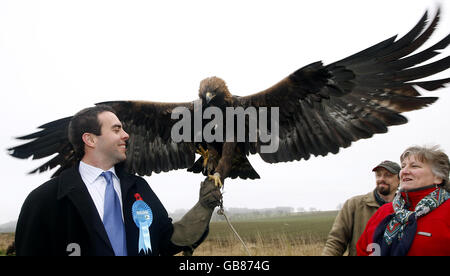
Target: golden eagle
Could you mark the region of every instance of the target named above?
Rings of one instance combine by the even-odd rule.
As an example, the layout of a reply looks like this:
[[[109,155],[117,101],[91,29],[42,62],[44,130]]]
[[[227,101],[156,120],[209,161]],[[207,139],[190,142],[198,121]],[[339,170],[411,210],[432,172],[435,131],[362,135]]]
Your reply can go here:
[[[124,165],[129,172],[144,175],[186,168],[190,171],[211,176],[220,185],[226,177],[252,179],[260,178],[246,157],[250,154],[259,154],[264,161],[269,163],[286,162],[303,159],[307,160],[312,156],[325,156],[329,153],[337,154],[339,149],[349,147],[353,141],[372,137],[375,133],[387,133],[388,126],[404,124],[408,121],[401,113],[423,108],[435,102],[436,97],[421,97],[417,88],[433,91],[444,87],[450,78],[427,81],[419,80],[450,68],[450,56],[424,65],[450,44],[450,35],[425,50],[417,51],[430,37],[439,24],[440,10],[430,19],[427,11],[413,29],[399,39],[394,36],[360,52],[328,65],[316,62],[299,69],[268,89],[251,95],[241,97],[232,95],[222,79],[215,77],[207,78],[200,83],[199,99],[193,102],[177,103],[167,103],[143,101],[115,101],[100,103],[111,106],[122,121],[124,128],[130,135],[127,146],[127,158]],[[209,141],[204,138],[196,139],[195,125],[185,126],[191,140],[174,141],[172,130],[181,121],[173,118],[174,109],[181,108],[188,112],[191,119],[196,117],[196,108],[204,111],[211,106],[224,112],[229,108],[256,108],[277,108],[278,117],[276,122],[267,123],[267,132],[272,133],[277,126],[277,151],[263,153],[262,148],[267,141],[247,139],[252,135],[249,131],[251,123],[249,118],[244,119],[244,140]],[[17,138],[23,140],[33,140],[9,149],[12,156],[19,158],[29,158],[38,159],[56,154],[52,159],[31,172],[40,172],[60,166],[54,176],[78,161],[73,149],[67,137],[67,131],[71,116],[41,126],[38,132]],[[258,112],[255,121],[257,135],[261,135],[260,123],[263,117]],[[214,124],[211,130],[221,132],[226,136],[227,126]],[[202,127],[213,121],[213,116],[201,119]],[[196,152],[202,156],[195,161]]]

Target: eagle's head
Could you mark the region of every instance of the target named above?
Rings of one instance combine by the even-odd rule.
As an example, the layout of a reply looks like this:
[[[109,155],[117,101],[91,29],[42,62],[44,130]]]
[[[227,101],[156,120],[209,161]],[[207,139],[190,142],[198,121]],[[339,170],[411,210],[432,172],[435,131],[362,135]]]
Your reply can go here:
[[[227,87],[225,81],[217,77],[211,77],[205,79],[201,81],[199,91],[199,98],[208,106],[228,106],[227,102],[231,101],[232,96]]]

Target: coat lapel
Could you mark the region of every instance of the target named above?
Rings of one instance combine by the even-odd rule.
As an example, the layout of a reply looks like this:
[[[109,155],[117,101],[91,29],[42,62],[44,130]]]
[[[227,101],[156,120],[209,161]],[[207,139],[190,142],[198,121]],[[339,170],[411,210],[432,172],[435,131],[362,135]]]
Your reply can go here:
[[[122,196],[122,202],[124,206],[126,204],[125,203],[129,197],[128,194],[130,190],[131,187],[134,186],[135,182],[135,178],[130,175],[131,174],[126,173],[124,167],[124,163],[119,164],[115,166],[116,173],[120,181]]]
[[[131,187],[135,186],[136,180],[133,176],[125,172],[123,165],[124,164],[116,165],[116,173],[120,180],[121,189],[122,195],[123,211],[126,233],[127,247],[128,255],[132,256],[137,254],[138,243],[138,239],[139,235],[138,229],[133,220],[132,217],[131,207],[134,202],[134,194],[129,194],[136,190]]]
[[[58,196],[58,200],[66,196],[70,199],[78,211],[83,221],[85,226],[89,233],[95,233],[104,243],[111,252],[114,253],[105,229],[97,210],[85,185],[78,170],[79,166],[77,165],[65,171],[61,175],[61,179],[59,185]]]

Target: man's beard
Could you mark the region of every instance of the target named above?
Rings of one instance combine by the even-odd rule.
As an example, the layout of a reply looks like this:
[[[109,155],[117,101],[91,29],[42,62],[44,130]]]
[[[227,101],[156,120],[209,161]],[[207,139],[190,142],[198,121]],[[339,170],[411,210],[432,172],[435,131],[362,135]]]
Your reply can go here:
[[[388,186],[377,185],[376,190],[377,188],[377,192],[381,195],[386,196],[390,194],[390,188],[389,184]],[[385,184],[387,185],[386,182]]]

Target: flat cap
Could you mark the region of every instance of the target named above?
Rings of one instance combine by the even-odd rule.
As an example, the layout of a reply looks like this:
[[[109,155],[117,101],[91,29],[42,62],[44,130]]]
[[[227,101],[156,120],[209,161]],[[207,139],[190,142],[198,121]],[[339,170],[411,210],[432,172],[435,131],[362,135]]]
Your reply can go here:
[[[384,168],[390,172],[394,174],[399,174],[401,168],[396,162],[392,162],[392,161],[387,160],[382,162],[375,167],[374,167],[372,171],[376,171],[379,167]]]

